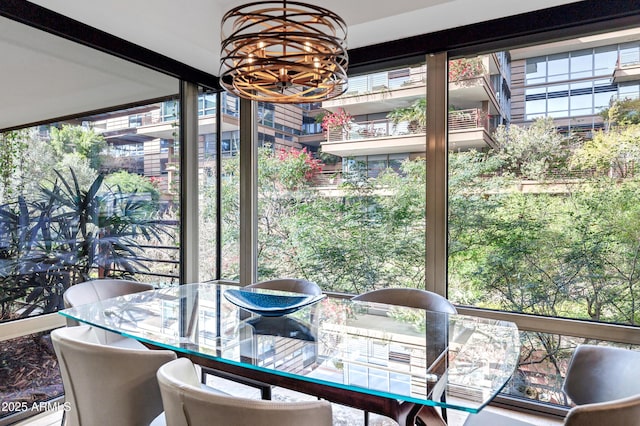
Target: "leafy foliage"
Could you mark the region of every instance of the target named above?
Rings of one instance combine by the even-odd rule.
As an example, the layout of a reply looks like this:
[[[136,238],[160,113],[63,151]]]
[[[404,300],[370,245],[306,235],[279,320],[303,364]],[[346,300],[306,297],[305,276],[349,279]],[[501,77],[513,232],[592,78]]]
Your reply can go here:
[[[529,131],[512,126],[498,137],[509,144],[497,153],[459,153],[450,156],[449,277],[450,298],[460,303],[534,314],[636,324],[640,318],[637,305],[640,288],[637,259],[640,252],[640,209],[640,181],[630,173],[611,173],[614,163],[623,157],[628,171],[635,162],[633,143],[637,130],[634,125],[603,132],[581,146],[571,149],[561,136],[551,134],[547,123],[535,123]],[[593,173],[577,181],[571,178],[568,164],[588,168]],[[537,178],[535,190],[521,191],[522,177]],[[549,357],[554,351],[549,341]],[[537,140],[541,148],[532,147]]]
[[[7,198],[20,189],[15,187],[15,176],[20,168],[20,162],[22,161],[27,145],[29,136],[27,130],[20,130],[0,133],[0,186],[2,198]]]
[[[146,210],[148,215],[152,215],[158,210],[160,193],[153,180],[140,175],[122,170],[107,175],[104,180],[105,184],[111,187],[115,187],[120,193],[127,194],[129,198],[136,197],[142,201],[146,201]]]
[[[291,151],[285,153],[262,147],[259,151],[258,255],[259,279],[288,276],[303,277],[319,283],[324,289],[356,293],[390,285],[424,286],[424,181],[426,172],[424,158],[404,162],[399,172],[389,169],[375,179],[360,175],[344,181],[339,187],[336,194],[320,194],[308,174],[315,168],[308,163],[320,164],[307,153]],[[224,184],[222,188],[223,208],[222,224],[225,259],[232,261],[223,265],[225,278],[237,278],[236,265],[238,249],[238,160],[228,157],[223,163]],[[389,191],[402,188],[397,194],[389,196]],[[204,205],[209,206],[209,197],[205,197]]]
[[[70,285],[89,279],[91,271],[98,267],[104,276],[112,276],[116,269],[128,275],[147,268],[135,258],[139,250],[138,239],[157,240],[166,232],[163,225],[158,221],[148,218],[147,202],[103,185],[103,177],[99,176],[88,189],[83,189],[71,170],[72,182],[67,182],[59,172],[59,179],[50,187],[42,187],[40,199],[30,202],[21,196],[16,203],[0,205],[0,241],[2,245],[2,258],[0,262],[0,305],[2,309],[2,320],[16,315],[27,316],[36,310],[50,312],[63,307],[62,294]],[[19,301],[24,306],[19,313],[11,312]]]
[[[608,108],[602,110],[600,114],[610,127],[620,126],[624,126],[640,124],[640,99],[634,99],[626,98],[624,99],[612,99]]]
[[[350,114],[343,109],[339,107],[336,112],[330,112],[322,115],[321,124],[322,129],[326,132],[332,130],[349,130],[352,124],[353,118]]]
[[[604,166],[576,180],[573,174],[582,153],[593,143],[613,147],[623,129],[606,131],[592,142],[583,142],[558,134],[551,120],[538,120],[528,129],[512,126],[496,135],[502,146],[499,150],[451,152],[449,156],[448,205],[448,260],[449,297],[457,303],[541,315],[637,324],[640,319],[638,300],[640,293],[640,181],[629,174],[623,179],[608,172],[610,149],[595,151],[592,157]],[[259,279],[288,276],[303,277],[317,282],[326,290],[354,293],[390,286],[424,287],[426,174],[425,159],[405,160],[399,170],[389,169],[373,178],[354,161],[353,174],[344,174],[342,183],[334,191],[321,191],[304,178],[304,163],[293,156],[280,156],[278,151],[264,150],[259,153]],[[223,237],[225,253],[238,253],[237,182],[237,161],[227,159],[223,189]],[[552,363],[563,358],[562,341],[543,334],[530,336],[532,347],[541,347]],[[296,177],[285,184],[282,176]],[[618,154],[634,151],[620,148]]]
[[[426,98],[420,98],[412,103],[410,106],[397,108],[387,114],[387,118],[397,127],[402,122],[408,122],[409,130],[413,132],[426,128]]]
[[[486,72],[480,56],[475,58],[462,58],[449,61],[449,74],[448,76],[449,82],[456,82],[462,80],[478,77],[482,75]]]
[[[557,132],[552,118],[541,118],[536,120],[528,127],[523,127],[515,125],[506,126],[499,126],[494,133],[494,138],[500,147],[498,154],[504,162],[507,170],[526,179],[541,180],[549,176],[553,170],[560,169],[566,164],[572,140],[563,136]]]
[[[640,123],[625,126],[615,127],[606,132],[602,131],[596,132],[592,140],[586,142],[574,155],[572,161],[573,166],[580,169],[594,170],[599,174],[609,175],[624,178],[634,176],[640,163]]]
[[[106,147],[106,142],[104,138],[96,133],[91,129],[86,129],[80,126],[74,126],[65,124],[61,128],[51,127],[51,145],[59,157],[63,157],[66,154],[75,153],[81,157],[89,160],[92,168],[99,171],[101,160],[101,153]]]

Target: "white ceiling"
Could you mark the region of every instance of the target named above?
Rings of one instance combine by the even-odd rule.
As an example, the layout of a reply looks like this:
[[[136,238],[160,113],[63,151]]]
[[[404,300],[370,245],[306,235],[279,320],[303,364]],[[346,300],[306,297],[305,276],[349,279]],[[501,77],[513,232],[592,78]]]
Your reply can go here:
[[[218,75],[220,38],[220,23],[222,15],[231,8],[247,3],[252,0],[188,0],[184,1],[166,0],[32,0],[32,2],[165,55],[214,75]],[[506,0],[368,0],[364,1],[348,0],[305,0],[310,3],[324,7],[340,15],[348,24],[348,48],[355,48],[492,19],[574,2],[577,0],[542,0],[528,1]]]
[[[28,124],[41,121],[135,102],[163,97],[177,93],[179,87],[176,79],[100,52],[31,28],[5,18],[0,18],[0,55],[2,62],[0,69],[0,129]]]
[[[27,27],[0,17],[0,56],[2,60],[0,84],[0,129],[28,124],[177,93],[177,81],[153,71]],[[38,0],[31,1],[42,6],[211,74],[218,75],[221,17],[225,12],[250,0]],[[348,24],[348,47],[355,48],[544,8],[570,3],[577,0],[538,0],[534,1],[490,0],[322,0],[313,2],[339,14]]]

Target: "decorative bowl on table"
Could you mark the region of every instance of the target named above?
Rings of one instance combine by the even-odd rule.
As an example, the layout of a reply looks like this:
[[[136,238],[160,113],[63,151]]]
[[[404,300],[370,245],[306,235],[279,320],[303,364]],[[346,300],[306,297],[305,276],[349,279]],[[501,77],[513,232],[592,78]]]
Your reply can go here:
[[[225,298],[235,305],[254,313],[263,316],[281,316],[292,313],[304,307],[317,302],[324,298],[324,294],[319,295],[289,294],[277,294],[257,292],[237,289],[229,289],[224,292]]]
[[[286,316],[258,316],[246,321],[253,329],[255,335],[268,335],[288,338],[312,342],[316,341],[316,337],[310,326],[294,318]]]

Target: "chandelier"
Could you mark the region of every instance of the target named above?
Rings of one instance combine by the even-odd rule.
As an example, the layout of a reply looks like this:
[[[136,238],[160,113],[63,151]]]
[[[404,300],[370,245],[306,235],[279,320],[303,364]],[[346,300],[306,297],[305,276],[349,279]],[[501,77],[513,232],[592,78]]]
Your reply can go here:
[[[286,103],[305,103],[322,101],[338,96],[346,91],[348,58],[346,44],[347,25],[338,15],[324,8],[299,2],[286,0],[253,2],[233,9],[226,13],[222,20],[222,34],[220,78],[222,86],[227,90],[243,98],[267,102]]]

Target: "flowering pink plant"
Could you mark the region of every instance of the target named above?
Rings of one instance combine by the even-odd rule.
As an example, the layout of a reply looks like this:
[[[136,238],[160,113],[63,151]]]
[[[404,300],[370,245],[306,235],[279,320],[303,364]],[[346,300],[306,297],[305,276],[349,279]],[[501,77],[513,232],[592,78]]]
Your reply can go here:
[[[162,180],[158,177],[152,176],[150,178],[149,176],[149,181],[154,188],[158,189],[160,185],[161,181]]]
[[[480,58],[470,58],[472,59],[463,58],[461,59],[453,60],[449,61],[449,81],[451,82],[478,77],[485,73],[484,66]]]
[[[312,181],[315,176],[322,172],[322,164],[321,160],[313,158],[312,154],[305,148],[301,150],[294,148],[289,149],[279,149],[276,156],[280,163],[281,180],[288,186],[293,186],[301,179],[305,181]]]
[[[333,130],[343,129],[348,130],[351,126],[353,118],[350,114],[340,107],[336,112],[329,113],[324,116],[322,120],[321,126],[324,131]]]

